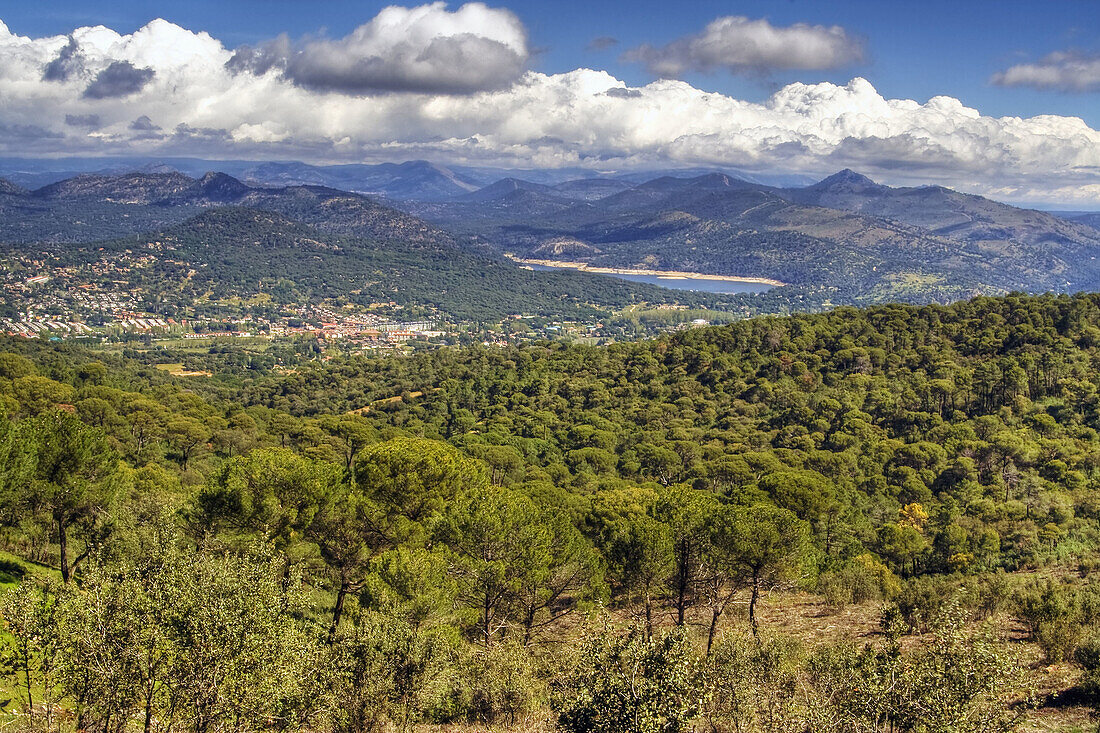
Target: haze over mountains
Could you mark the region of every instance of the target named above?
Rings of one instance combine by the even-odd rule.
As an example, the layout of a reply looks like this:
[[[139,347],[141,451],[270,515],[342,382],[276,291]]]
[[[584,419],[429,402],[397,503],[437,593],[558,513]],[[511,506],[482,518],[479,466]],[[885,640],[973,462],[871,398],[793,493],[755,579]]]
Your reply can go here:
[[[670,270],[774,279],[802,289],[827,289],[832,303],[896,300],[940,301],[1009,290],[1070,291],[1100,287],[1100,231],[1089,225],[1091,215],[1063,216],[1018,208],[941,187],[890,188],[847,169],[811,185],[777,186],[720,172],[679,171],[656,175],[568,177],[576,171],[548,171],[532,177],[504,176],[481,185],[489,171],[459,170],[417,161],[400,164],[318,167],[292,163],[226,164],[251,178],[247,182],[225,172],[206,172],[197,178],[163,163],[121,174],[80,174],[29,190],[17,180],[0,180],[0,239],[10,245],[86,243],[193,225],[205,210],[227,208],[268,212],[264,228],[308,227],[318,236],[352,237],[409,252],[432,252],[433,268],[461,262],[466,274],[480,266],[500,272],[520,269],[503,257],[576,262],[611,268]],[[673,296],[646,289],[620,292],[604,302],[676,301]],[[402,267],[427,280],[417,287],[430,287],[430,268],[413,268],[407,258],[400,267],[382,267],[385,277],[400,278]],[[246,217],[229,218],[218,231],[223,242],[233,241],[233,226],[256,226]],[[368,196],[321,183],[342,180],[348,187],[373,186],[385,196]],[[308,256],[324,259],[342,247],[334,244]],[[569,290],[571,303],[584,300],[575,290]]]
[[[422,160],[413,160],[400,163],[326,165],[312,165],[300,162],[267,162],[181,158],[136,159],[132,158],[77,158],[43,159],[0,158],[0,176],[26,189],[36,189],[51,183],[84,174],[111,176],[134,172],[151,173],[181,173],[196,178],[212,170],[226,173],[248,183],[264,185],[316,185],[400,200],[443,200],[471,192],[507,177],[548,185],[590,180],[598,188],[600,182],[638,184],[667,173],[659,170],[636,170],[613,175],[584,168],[529,169],[525,170],[467,166],[446,166]],[[778,185],[806,185],[814,182],[810,177],[783,174],[765,175],[731,170],[726,172],[756,183]],[[713,168],[677,169],[676,176],[689,177],[714,172]]]

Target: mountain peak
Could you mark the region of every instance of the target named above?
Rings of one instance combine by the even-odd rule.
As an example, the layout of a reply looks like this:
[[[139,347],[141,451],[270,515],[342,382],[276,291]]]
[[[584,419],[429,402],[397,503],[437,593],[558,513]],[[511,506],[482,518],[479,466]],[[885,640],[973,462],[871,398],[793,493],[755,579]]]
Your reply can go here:
[[[475,202],[483,202],[501,198],[510,194],[522,191],[552,195],[554,192],[552,188],[548,186],[511,177],[506,177],[477,190],[459,197],[460,200]]]
[[[880,188],[878,184],[868,177],[846,168],[822,180],[810,188],[819,189],[840,189],[850,191],[857,191],[867,189]]]
[[[205,197],[213,201],[221,202],[234,201],[240,199],[250,191],[250,187],[235,178],[224,173],[211,171],[206,173],[193,187]]]
[[[716,186],[721,187],[727,187],[731,186],[733,182],[740,180],[719,172],[705,174],[692,180],[694,184],[700,186],[712,187]]]
[[[152,173],[130,172],[118,175],[82,174],[50,184],[36,190],[34,194],[37,198],[53,199],[98,198],[123,203],[151,203],[184,190],[194,184],[194,179],[179,173]]]

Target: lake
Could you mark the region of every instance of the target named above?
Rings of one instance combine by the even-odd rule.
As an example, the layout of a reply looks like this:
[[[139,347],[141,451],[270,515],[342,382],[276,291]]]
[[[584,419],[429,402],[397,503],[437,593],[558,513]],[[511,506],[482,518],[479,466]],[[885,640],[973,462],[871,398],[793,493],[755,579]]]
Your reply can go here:
[[[775,286],[765,283],[717,278],[700,278],[670,277],[647,274],[607,273],[584,270],[590,274],[608,276],[633,282],[645,283],[673,289],[697,291],[720,294],[757,293],[769,290]],[[566,270],[581,271],[574,268],[560,267],[528,263],[524,265],[534,270]]]

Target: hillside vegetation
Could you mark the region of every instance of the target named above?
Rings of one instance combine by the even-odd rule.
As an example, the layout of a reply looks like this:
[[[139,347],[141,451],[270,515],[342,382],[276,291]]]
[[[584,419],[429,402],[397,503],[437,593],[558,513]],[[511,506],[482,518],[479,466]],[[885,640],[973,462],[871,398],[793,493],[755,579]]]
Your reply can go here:
[[[1100,296],[1012,296],[941,306],[891,306],[749,321],[605,348],[544,344],[502,349],[447,349],[400,359],[301,360],[291,351],[259,355],[218,347],[189,365],[216,375],[175,379],[154,367],[156,350],[116,358],[72,345],[9,340],[0,361],[3,549],[17,557],[0,568],[18,586],[2,600],[11,705],[36,729],[357,730],[422,723],[555,727],[564,731],[790,730],[1005,731],[1027,726],[1083,725],[1098,686],[1100,505]]]

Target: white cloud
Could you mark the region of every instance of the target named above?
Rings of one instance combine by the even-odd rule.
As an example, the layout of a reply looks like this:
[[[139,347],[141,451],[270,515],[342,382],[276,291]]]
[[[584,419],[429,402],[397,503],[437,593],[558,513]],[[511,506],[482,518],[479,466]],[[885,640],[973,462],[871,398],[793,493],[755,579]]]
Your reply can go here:
[[[275,68],[294,83],[310,89],[355,94],[383,91],[410,91],[444,93],[466,93],[506,87],[524,72],[528,55],[525,30],[516,16],[507,10],[490,8],[480,3],[468,3],[452,13],[442,1],[413,8],[391,6],[382,10],[376,17],[340,40],[314,40],[295,45],[285,35],[256,49],[240,48],[230,62],[231,70],[264,74]]]
[[[1100,91],[1100,54],[1091,55],[1073,51],[1051,53],[1035,63],[1018,64],[995,74],[990,79],[991,83],[1003,86],[1022,86],[1035,88],[1075,92],[1085,92]]]
[[[105,28],[80,28],[67,35],[35,39],[17,36],[0,27],[0,155],[177,155],[263,159],[300,159],[312,162],[355,162],[428,158],[442,162],[516,166],[585,166],[616,170],[634,167],[721,165],[747,169],[825,175],[847,166],[892,184],[938,183],[1010,200],[1100,204],[1100,133],[1078,118],[1053,116],[992,118],[947,96],[923,101],[884,98],[863,78],[845,84],[790,84],[759,104],[705,91],[667,78],[633,89],[606,72],[584,69],[554,75],[526,72],[505,88],[463,94],[396,91],[348,94],[304,87],[274,68],[259,73],[234,71],[226,66],[235,53],[205,33],[194,33],[161,20],[125,36]],[[85,91],[108,68],[117,62],[153,72],[142,88],[121,97],[96,99]],[[73,66],[55,80],[45,80],[46,68],[65,53]],[[71,124],[77,120],[97,120],[94,129]]]
[[[740,74],[754,74],[781,69],[821,70],[839,68],[863,60],[863,44],[840,26],[824,26],[799,23],[789,26],[773,26],[767,19],[751,19],[741,16],[727,16],[714,19],[701,33],[684,37],[660,47],[645,45],[626,51],[624,60],[643,63],[652,74],[664,78],[678,78],[688,71],[706,72],[721,69]]]

